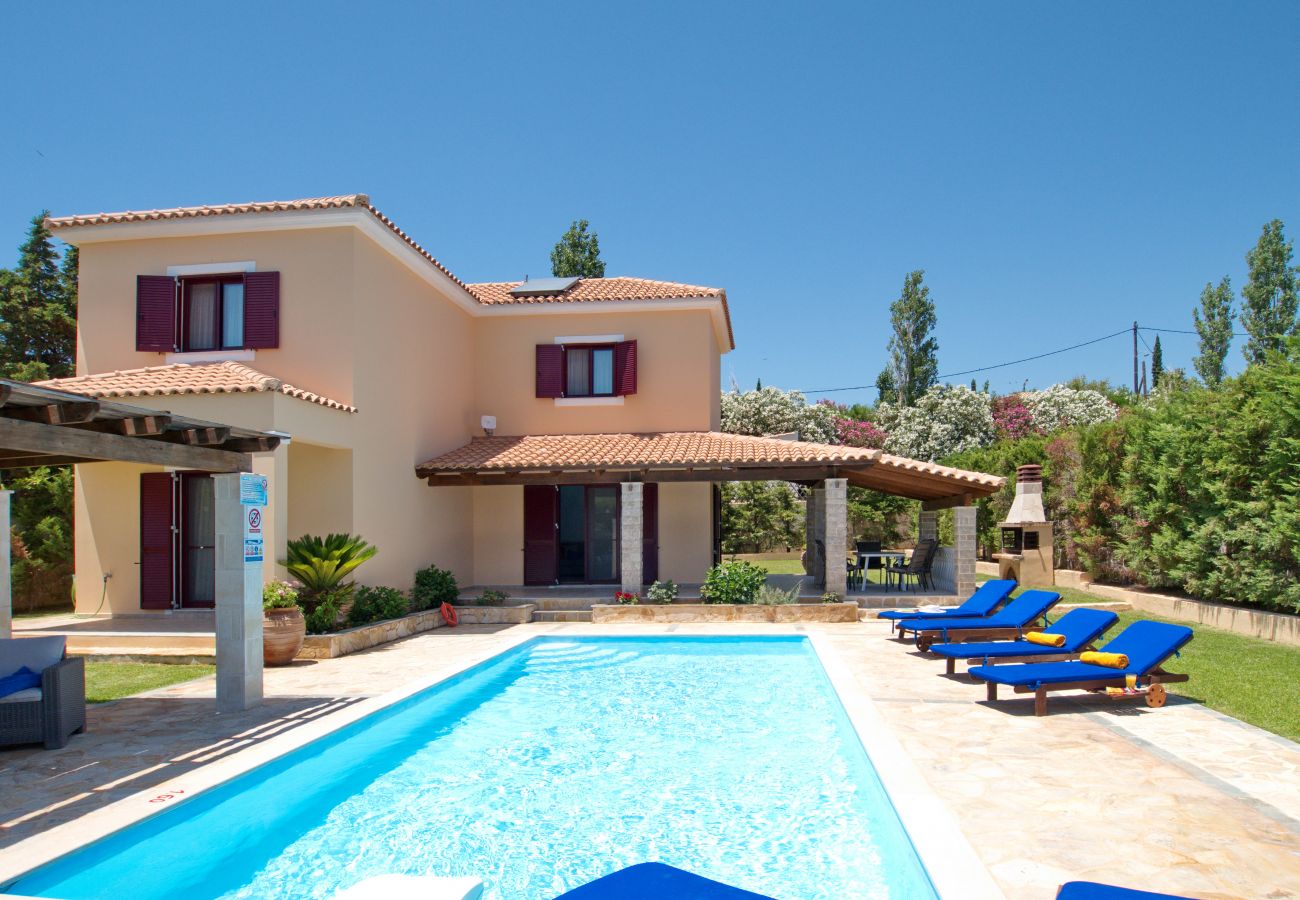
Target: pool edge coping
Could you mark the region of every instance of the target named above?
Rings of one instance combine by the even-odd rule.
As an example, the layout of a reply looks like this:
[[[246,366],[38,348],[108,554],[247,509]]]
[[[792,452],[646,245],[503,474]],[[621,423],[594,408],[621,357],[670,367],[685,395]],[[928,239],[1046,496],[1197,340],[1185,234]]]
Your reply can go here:
[[[348,707],[151,788],[141,790],[101,808],[0,849],[0,886],[12,883],[42,867],[175,807],[180,802],[210,791],[432,687],[541,637],[564,638],[564,631],[523,629],[456,664],[447,666],[384,693],[362,698]],[[1005,895],[959,826],[955,814],[928,784],[864,688],[848,668],[826,634],[794,629],[763,636],[807,638],[938,896],[1004,900]],[[656,630],[626,637],[689,638],[687,634]],[[603,637],[604,626],[588,627],[573,637]],[[751,632],[731,632],[725,627],[707,636],[756,637]],[[0,887],[0,900],[17,900],[26,896],[7,893]]]

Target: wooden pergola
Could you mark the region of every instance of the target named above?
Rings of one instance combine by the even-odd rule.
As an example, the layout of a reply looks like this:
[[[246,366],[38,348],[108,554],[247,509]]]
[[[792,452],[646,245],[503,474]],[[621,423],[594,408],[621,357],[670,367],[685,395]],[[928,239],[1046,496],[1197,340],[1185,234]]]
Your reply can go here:
[[[288,435],[245,429],[0,378],[0,470],[115,461],[201,471],[217,474],[216,513],[218,551],[216,598],[217,704],[220,710],[243,710],[260,702],[262,692],[260,563],[244,563],[239,473],[252,472],[252,454],[273,451]],[[12,635],[11,550],[7,540],[0,554],[0,639]],[[10,532],[10,491],[0,491],[0,533]],[[259,572],[245,571],[257,564]]]

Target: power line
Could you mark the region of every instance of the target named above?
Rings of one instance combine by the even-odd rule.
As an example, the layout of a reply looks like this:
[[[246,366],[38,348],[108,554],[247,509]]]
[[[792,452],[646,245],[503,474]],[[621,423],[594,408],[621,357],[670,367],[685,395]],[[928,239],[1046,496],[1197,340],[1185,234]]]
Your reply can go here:
[[[1199,332],[1193,330],[1162,328],[1147,326],[1139,326],[1139,331],[1147,331],[1194,335],[1199,335]],[[1249,333],[1231,332],[1232,336],[1239,337],[1250,337]]]

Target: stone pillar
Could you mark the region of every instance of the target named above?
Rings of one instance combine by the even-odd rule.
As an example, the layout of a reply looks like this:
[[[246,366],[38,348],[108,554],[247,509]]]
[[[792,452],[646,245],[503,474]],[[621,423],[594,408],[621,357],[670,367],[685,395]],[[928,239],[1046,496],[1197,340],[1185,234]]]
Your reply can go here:
[[[10,504],[12,491],[2,490],[0,494],[0,533],[3,537],[3,546],[0,550],[0,638],[8,638],[12,636],[12,596],[11,573],[11,521]]]
[[[938,511],[922,509],[919,515],[919,525],[918,540],[933,540],[937,541],[938,537]]]
[[[620,557],[621,591],[640,595],[642,590],[643,574],[643,482],[625,482],[621,484],[620,527]]]
[[[956,592],[959,598],[966,598],[976,591],[977,517],[977,506],[971,505],[954,508],[954,531],[955,553],[954,567]]]
[[[818,544],[824,544],[824,527],[825,491],[821,486],[809,489],[808,501],[811,518],[811,531],[808,538],[809,570],[816,586],[821,587],[826,583],[825,558]]]
[[[214,476],[216,557],[215,598],[217,677],[216,703],[219,712],[237,712],[260,705],[263,696],[262,561],[245,563],[245,524],[249,509],[259,508],[241,503],[241,474],[222,474]]]
[[[841,600],[847,599],[847,574],[845,553],[847,546],[847,480],[842,478],[826,479],[823,499],[824,511],[823,540],[826,548],[825,571],[825,590],[838,595]]]

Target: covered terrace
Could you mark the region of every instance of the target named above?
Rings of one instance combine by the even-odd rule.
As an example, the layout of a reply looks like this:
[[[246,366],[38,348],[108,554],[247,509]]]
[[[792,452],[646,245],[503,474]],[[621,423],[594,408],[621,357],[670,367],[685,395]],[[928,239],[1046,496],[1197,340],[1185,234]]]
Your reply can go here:
[[[1004,484],[1004,478],[895,456],[880,450],[714,432],[671,432],[663,433],[485,436],[416,466],[416,474],[434,486],[476,486],[604,484],[619,485],[619,580],[623,591],[638,593],[642,589],[643,491],[646,483],[688,482],[785,481],[807,486],[806,542],[810,574],[830,592],[848,596],[847,569],[843,563],[849,544],[846,490],[850,484],[922,502],[918,538],[937,538],[938,511],[954,508],[956,545],[951,551],[950,590],[960,595],[973,592],[975,584],[976,530],[974,499],[995,493]],[[825,559],[815,551],[819,544],[827,549]]]

